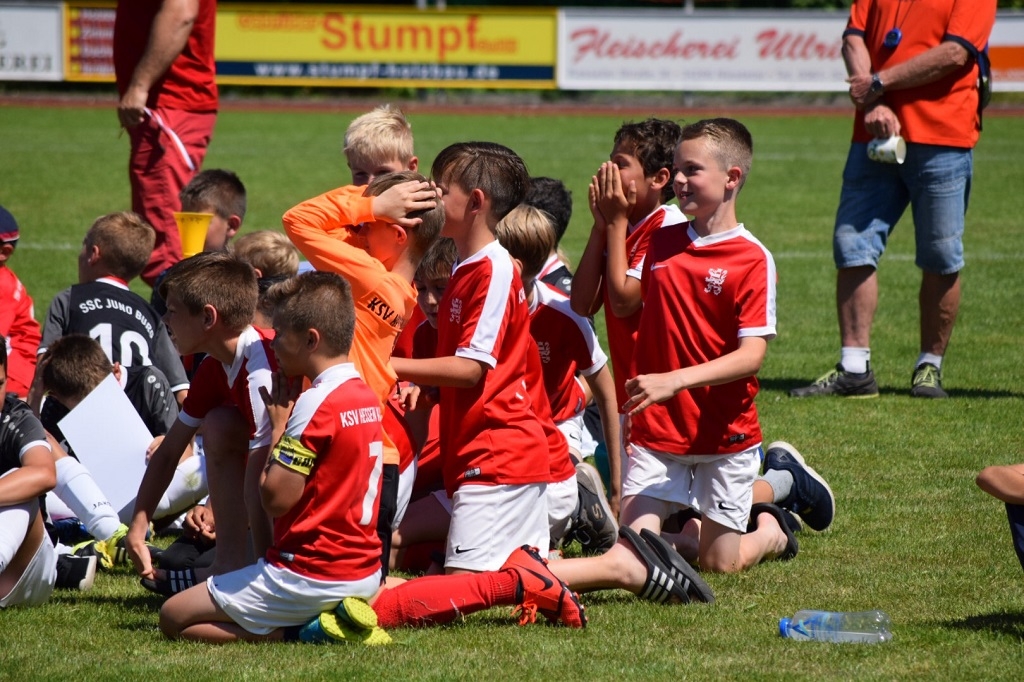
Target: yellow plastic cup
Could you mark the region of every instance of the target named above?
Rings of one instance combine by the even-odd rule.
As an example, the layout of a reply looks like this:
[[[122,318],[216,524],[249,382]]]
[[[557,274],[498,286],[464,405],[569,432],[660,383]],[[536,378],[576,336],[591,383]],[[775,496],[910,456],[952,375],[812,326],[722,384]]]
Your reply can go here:
[[[182,212],[174,212],[174,217],[179,231],[182,247],[183,255],[186,259],[203,251],[209,226],[214,216],[212,213]]]

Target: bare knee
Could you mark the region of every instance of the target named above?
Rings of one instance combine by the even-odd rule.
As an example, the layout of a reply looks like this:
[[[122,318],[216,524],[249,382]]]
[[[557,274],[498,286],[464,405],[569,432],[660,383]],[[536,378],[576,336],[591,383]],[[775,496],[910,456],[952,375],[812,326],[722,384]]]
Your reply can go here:
[[[718,555],[713,555],[709,556],[699,556],[699,564],[702,571],[728,574],[741,572],[745,568],[740,562],[738,558],[731,558]]]
[[[185,625],[178,620],[175,608],[171,605],[171,599],[161,607],[159,614],[159,629],[166,637],[173,640],[179,638]],[[167,608],[170,604],[172,608]]]

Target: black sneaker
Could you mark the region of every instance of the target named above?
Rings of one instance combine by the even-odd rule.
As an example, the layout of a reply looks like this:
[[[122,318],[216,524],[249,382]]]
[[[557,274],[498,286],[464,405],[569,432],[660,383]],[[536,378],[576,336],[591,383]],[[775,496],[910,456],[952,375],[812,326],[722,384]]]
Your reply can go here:
[[[834,395],[852,398],[876,398],[879,394],[878,387],[869,363],[865,373],[854,373],[845,371],[841,364],[837,364],[834,370],[818,378],[815,382],[808,386],[793,389],[789,392],[789,396],[798,398],[825,395]]]
[[[58,554],[56,561],[56,573],[55,588],[85,591],[93,587],[97,566],[97,556],[77,556],[66,554]]]
[[[793,476],[793,485],[788,497],[778,502],[778,506],[796,513],[812,529],[822,531],[829,527],[834,519],[835,509],[835,500],[833,492],[825,480],[814,469],[807,465],[800,453],[789,442],[777,441],[767,445],[764,463],[765,472],[771,469],[787,471]]]
[[[912,377],[911,397],[936,398],[947,398],[948,394],[943,389],[941,385],[941,369],[930,363],[923,363],[914,370]]]
[[[576,467],[579,499],[577,509],[572,518],[571,532],[580,543],[585,554],[602,554],[615,545],[618,535],[618,526],[605,496],[603,484],[599,473],[595,467],[582,461]]]

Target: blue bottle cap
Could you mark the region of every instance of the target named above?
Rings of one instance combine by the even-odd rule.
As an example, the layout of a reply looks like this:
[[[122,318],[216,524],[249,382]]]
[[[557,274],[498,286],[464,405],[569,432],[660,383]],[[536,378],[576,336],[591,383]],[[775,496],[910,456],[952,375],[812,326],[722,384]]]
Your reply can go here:
[[[780,619],[779,624],[779,632],[780,636],[785,637],[791,622],[791,618],[785,617]]]

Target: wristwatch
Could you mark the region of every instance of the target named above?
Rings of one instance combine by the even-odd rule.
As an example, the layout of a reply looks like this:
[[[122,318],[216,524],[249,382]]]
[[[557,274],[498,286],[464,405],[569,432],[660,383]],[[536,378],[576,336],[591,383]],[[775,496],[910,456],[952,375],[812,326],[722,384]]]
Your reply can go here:
[[[880,96],[884,93],[884,85],[880,77],[876,72],[872,76],[870,88],[870,92],[875,95]]]

